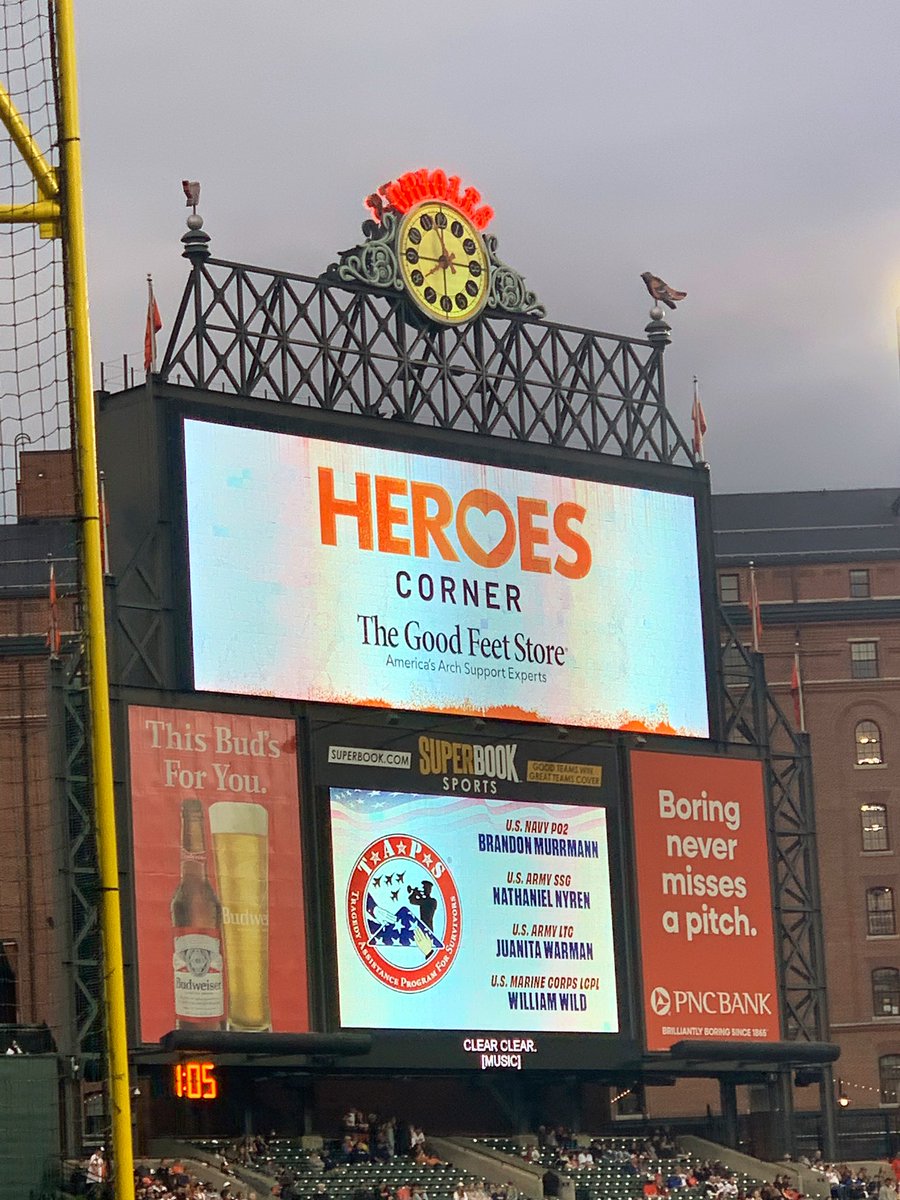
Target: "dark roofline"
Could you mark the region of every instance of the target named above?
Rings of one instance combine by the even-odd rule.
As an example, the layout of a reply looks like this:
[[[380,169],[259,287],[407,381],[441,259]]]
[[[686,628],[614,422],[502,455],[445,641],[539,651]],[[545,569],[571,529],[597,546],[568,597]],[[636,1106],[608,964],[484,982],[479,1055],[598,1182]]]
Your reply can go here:
[[[760,565],[900,559],[900,492],[896,488],[824,489],[786,492],[716,493],[711,497],[717,562],[736,566],[752,561]]]

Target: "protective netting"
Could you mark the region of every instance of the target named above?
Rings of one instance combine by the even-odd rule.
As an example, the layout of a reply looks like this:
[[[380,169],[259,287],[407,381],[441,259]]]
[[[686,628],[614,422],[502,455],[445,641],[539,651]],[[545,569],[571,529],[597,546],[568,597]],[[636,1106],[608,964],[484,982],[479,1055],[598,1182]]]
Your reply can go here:
[[[0,224],[0,523],[16,520],[16,485],[20,450],[63,450],[71,444],[65,322],[62,240],[42,238],[37,224]],[[0,25],[0,78],[45,158],[55,168],[59,161],[51,26],[48,0],[4,0]],[[0,206],[27,204],[39,198],[33,175],[10,137],[0,128]]]
[[[0,1062],[15,1042],[24,1057],[19,1076],[49,1061],[52,1078],[52,1112],[57,1113],[58,1075],[62,1082],[66,1152],[76,1151],[85,1128],[82,1080],[99,1078],[102,1047],[96,854],[88,760],[78,592],[79,543],[71,455],[73,441],[66,325],[62,238],[43,238],[38,224],[0,222],[0,797]],[[3,0],[0,19],[0,80],[44,160],[59,169],[59,131],[51,0]],[[0,210],[41,200],[33,174],[8,130],[0,124]],[[22,1169],[30,1171],[29,1190],[1,1194],[44,1195],[39,1189],[47,1149],[22,1139]],[[0,1174],[18,1179],[12,1157],[0,1155]],[[59,1130],[51,1130],[44,1140],[59,1150]],[[5,1079],[0,1079],[0,1109],[5,1118]],[[50,563],[55,571],[51,603]]]

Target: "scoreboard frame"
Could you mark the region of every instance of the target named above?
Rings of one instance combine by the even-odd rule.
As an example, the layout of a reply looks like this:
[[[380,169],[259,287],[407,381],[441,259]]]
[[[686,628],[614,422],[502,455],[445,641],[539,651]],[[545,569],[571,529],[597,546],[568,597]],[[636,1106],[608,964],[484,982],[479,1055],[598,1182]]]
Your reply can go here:
[[[103,414],[102,446],[110,508],[118,515],[109,535],[114,563],[149,536],[162,537],[159,552],[170,582],[159,612],[155,678],[142,686],[123,675],[112,689],[118,708],[120,763],[128,759],[124,727],[128,705],[153,704],[189,709],[290,717],[297,721],[305,888],[309,928],[311,1028],[325,1032],[340,1031],[334,956],[334,905],[328,881],[331,868],[330,832],[325,816],[330,775],[314,758],[324,727],[335,719],[350,727],[379,726],[388,741],[400,733],[498,740],[511,731],[519,741],[546,745],[548,757],[560,747],[598,747],[616,757],[622,793],[610,812],[609,864],[616,883],[613,889],[614,934],[618,964],[619,1033],[594,1035],[597,1054],[587,1055],[583,1034],[540,1034],[541,1050],[525,1067],[613,1072],[641,1061],[640,952],[637,933],[634,848],[626,794],[628,749],[637,745],[672,753],[709,754],[723,730],[722,702],[717,689],[718,644],[709,475],[706,471],[483,436],[467,431],[440,430],[191,389],[159,383],[127,394],[126,402]],[[477,718],[406,711],[332,707],[311,702],[193,690],[183,423],[188,418],[349,443],[688,496],[693,499],[710,739],[628,734],[618,731],[490,721],[488,733]],[[461,1030],[433,1033],[374,1030],[374,1049],[365,1057],[331,1064],[334,1070],[479,1070],[481,1051],[465,1048],[496,1037],[491,1031]],[[127,798],[120,808],[125,863],[133,870]],[[150,451],[132,470],[121,467],[136,439]],[[135,947],[134,906],[126,891],[126,915]],[[132,980],[130,1012],[136,1030],[137,991]],[[363,773],[358,786],[371,786],[371,773]],[[736,749],[737,757],[754,757],[753,749]]]

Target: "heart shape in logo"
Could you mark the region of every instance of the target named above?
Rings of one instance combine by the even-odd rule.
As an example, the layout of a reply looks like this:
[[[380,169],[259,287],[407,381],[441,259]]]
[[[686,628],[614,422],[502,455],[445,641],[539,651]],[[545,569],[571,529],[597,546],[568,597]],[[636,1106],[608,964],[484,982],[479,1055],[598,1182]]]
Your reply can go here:
[[[462,498],[457,509],[457,532],[462,549],[476,565],[492,568],[505,564],[512,555],[516,541],[516,524],[512,513],[503,499],[497,494],[486,489],[473,489]],[[470,524],[473,512],[475,529],[474,533]]]

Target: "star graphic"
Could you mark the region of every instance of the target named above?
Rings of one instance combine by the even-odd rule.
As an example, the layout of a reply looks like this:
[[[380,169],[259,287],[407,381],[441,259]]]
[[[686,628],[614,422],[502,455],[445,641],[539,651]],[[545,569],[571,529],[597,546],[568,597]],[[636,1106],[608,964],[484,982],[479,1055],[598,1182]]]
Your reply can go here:
[[[431,866],[434,860],[430,853],[427,853],[423,856],[423,860],[427,866]]]
[[[407,851],[407,847],[405,843],[399,842],[397,845],[397,849],[398,855],[404,856]]]
[[[378,863],[380,860],[380,855],[378,851],[373,850],[371,853],[371,856],[373,863]]]

